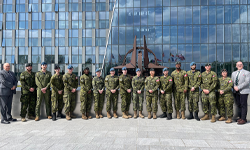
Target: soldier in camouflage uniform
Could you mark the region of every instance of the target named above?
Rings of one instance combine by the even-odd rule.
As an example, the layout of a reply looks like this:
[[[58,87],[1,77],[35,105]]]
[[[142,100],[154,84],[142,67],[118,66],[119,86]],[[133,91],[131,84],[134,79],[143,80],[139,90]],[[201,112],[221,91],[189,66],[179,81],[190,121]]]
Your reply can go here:
[[[80,98],[81,104],[80,109],[82,113],[82,119],[91,119],[91,116],[89,115],[91,107],[92,99],[92,77],[93,76],[89,75],[89,69],[87,66],[84,70],[84,74],[80,77],[80,87],[81,85]],[[86,116],[85,114],[86,112]]]
[[[205,67],[206,71],[202,73],[201,78],[201,84],[202,96],[201,94],[203,106],[203,111],[205,114],[205,116],[200,120],[209,120],[209,114],[208,116],[209,110],[209,104],[211,107],[211,111],[212,117],[211,122],[216,122],[215,117],[216,113],[216,98],[215,91],[217,84],[217,76],[215,72],[211,71],[211,64],[209,63],[205,65]]]
[[[191,68],[192,69],[187,72],[189,81],[188,88],[188,96],[189,94],[188,99],[188,107],[190,114],[190,116],[186,119],[194,119],[194,117],[197,121],[201,121],[200,120],[198,116],[199,108],[198,104],[199,100],[199,89],[201,81],[201,74],[200,72],[196,70],[196,63],[194,62],[193,61],[190,65]],[[194,111],[194,116],[193,114]]]
[[[171,76],[172,76],[174,82],[173,91],[175,103],[175,108],[177,116],[177,119],[180,119],[179,110],[181,109],[182,120],[183,119],[185,119],[185,109],[186,111],[185,104],[185,97],[188,87],[188,76],[186,72],[187,71],[181,70],[181,64],[179,61],[175,63],[176,69],[176,70],[172,72]]]
[[[111,110],[111,102],[113,106],[113,117],[118,118],[117,113],[118,96],[119,83],[119,79],[118,76],[115,75],[115,70],[116,69],[112,68],[110,70],[110,75],[107,75],[105,79],[106,95],[107,102],[106,104],[107,116],[110,120],[111,118],[110,112]]]
[[[133,96],[133,106],[134,114],[134,118],[137,118],[137,110],[139,110],[139,117],[144,118],[144,116],[142,114],[143,107],[144,95],[144,86],[145,88],[144,81],[144,77],[141,76],[141,71],[138,67],[138,69],[136,69],[136,72],[137,76],[134,76],[132,80]]]
[[[64,76],[63,74],[64,91],[63,99],[64,103],[64,107],[67,121],[68,120],[71,120],[71,118],[75,118],[75,116],[73,114],[74,108],[75,110],[76,100],[76,90],[78,86],[78,78],[75,74],[71,73],[73,72],[73,67],[72,65],[68,65],[68,71]]]
[[[28,115],[29,119],[35,119],[36,98],[37,95],[36,91],[36,87],[37,87],[35,83],[35,74],[36,73],[32,72],[32,64],[28,63],[26,65],[25,63],[26,69],[27,71],[22,72],[20,76],[20,80],[22,88],[21,89],[21,99],[20,97],[21,105],[21,114],[20,114],[22,122],[24,122],[26,121],[25,117],[27,112],[27,107],[28,109]]]
[[[160,81],[159,78],[154,76],[155,75],[155,71],[152,67],[150,70],[150,76],[146,78],[145,82],[146,96],[146,103],[148,114],[148,119],[151,119],[151,111],[153,111],[153,119],[155,119],[157,118],[156,114],[158,109],[158,103],[157,105],[158,97],[158,89],[160,85]],[[151,106],[152,104],[152,108]]]
[[[60,75],[60,67],[57,65],[56,64],[54,68],[56,73],[51,78],[51,84],[52,92],[51,96],[52,110],[52,120],[55,121],[56,119],[56,113],[58,110],[58,117],[65,118],[65,116],[61,114],[63,107],[63,91],[64,87],[62,77],[63,79],[63,75]]]
[[[172,118],[173,109],[172,104],[172,84],[173,86],[172,77],[170,76],[168,76],[168,68],[164,68],[163,71],[163,73],[164,75],[160,77],[160,105],[163,112],[163,113],[160,117],[160,118],[164,118],[167,117],[167,120],[171,120]],[[168,112],[168,113],[165,112],[169,111]]]
[[[103,118],[102,112],[103,108],[105,95],[104,88],[105,88],[104,84],[104,80],[101,76],[101,71],[100,69],[96,69],[96,75],[93,79],[92,81],[94,100],[94,109],[96,116],[97,119],[102,118]]]
[[[36,111],[36,116],[35,121],[38,121],[39,119],[40,113],[40,109],[41,103],[44,97],[45,101],[46,109],[46,112],[48,119],[51,119],[51,107],[50,90],[50,86],[51,72],[46,70],[47,66],[47,63],[43,62],[42,61],[41,66],[42,70],[36,73],[35,77],[35,81],[37,86],[37,94]]]
[[[129,109],[131,101],[131,94],[132,88],[131,83],[131,79],[130,75],[127,75],[127,69],[128,68],[124,67],[122,69],[123,74],[119,76],[120,93],[121,98],[122,102],[121,105],[122,115],[123,113],[122,118],[123,118],[127,119],[132,117],[132,116],[128,114]]]
[[[220,117],[219,121],[224,121],[226,119],[225,116],[225,108],[227,109],[227,113],[228,119],[226,122],[227,123],[232,123],[233,112],[233,108],[234,100],[232,91],[233,83],[231,79],[232,78],[227,77],[227,70],[225,69],[224,68],[221,72],[222,76],[223,77],[219,78],[219,87],[218,91],[220,95],[219,94],[219,99],[218,97],[221,118]]]

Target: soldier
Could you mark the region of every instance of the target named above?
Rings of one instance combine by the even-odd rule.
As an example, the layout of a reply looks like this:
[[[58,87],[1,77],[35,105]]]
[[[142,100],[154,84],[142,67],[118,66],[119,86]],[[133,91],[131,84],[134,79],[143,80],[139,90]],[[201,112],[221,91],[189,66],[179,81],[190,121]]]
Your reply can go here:
[[[110,75],[107,75],[105,79],[106,95],[107,102],[106,104],[107,116],[110,120],[111,118],[110,112],[111,110],[111,102],[113,106],[113,117],[118,118],[117,113],[118,94],[119,85],[119,81],[118,76],[115,75],[115,70],[116,69],[112,68],[110,70]]]
[[[35,74],[36,73],[32,72],[32,64],[30,63],[26,63],[25,66],[27,71],[22,72],[20,76],[20,80],[22,88],[21,89],[21,99],[20,97],[21,105],[21,112],[20,117],[21,115],[21,121],[24,122],[26,121],[25,117],[27,112],[27,107],[28,109],[28,118],[31,119],[35,119],[36,98],[36,87],[37,87],[35,83]]]
[[[42,62],[41,65],[42,70],[36,73],[35,77],[35,81],[37,86],[37,93],[36,116],[35,121],[39,121],[40,113],[40,106],[43,99],[44,97],[45,101],[46,109],[47,118],[49,119],[53,118],[51,116],[51,107],[50,90],[50,86],[51,72],[46,70],[47,66],[47,64],[46,62]]]
[[[185,104],[185,96],[187,92],[188,86],[188,76],[186,72],[187,71],[181,70],[181,64],[178,60],[175,64],[176,70],[172,72],[171,76],[172,76],[174,83],[174,91],[173,91],[175,103],[175,108],[177,116],[177,119],[181,119],[180,118],[179,110],[181,109],[181,111],[182,119],[185,119],[185,109],[186,111]],[[180,107],[181,105],[181,108]]]
[[[102,112],[103,108],[105,95],[104,88],[105,88],[104,84],[104,80],[101,76],[101,71],[100,69],[96,69],[96,75],[93,79],[92,82],[94,97],[94,109],[96,116],[97,119],[102,118],[103,118]]]
[[[67,120],[71,120],[71,118],[76,118],[73,114],[73,112],[75,108],[76,102],[76,90],[78,86],[78,79],[76,75],[72,73],[73,71],[73,67],[72,65],[68,65],[68,71],[64,76],[63,74],[64,91],[63,100],[65,105],[64,106],[66,117]]]
[[[131,82],[131,78],[128,74],[127,76],[127,69],[128,68],[124,67],[122,69],[123,74],[120,76],[119,77],[120,93],[121,98],[122,102],[121,105],[122,115],[123,113],[122,118],[123,118],[127,119],[132,117],[132,116],[128,114],[129,109],[131,101],[131,93],[132,89]]]
[[[91,119],[91,116],[89,115],[91,107],[92,97],[92,77],[93,76],[89,75],[89,69],[87,66],[84,70],[84,74],[80,77],[80,83],[81,87],[80,96],[81,105],[82,119],[86,120],[87,119]],[[86,112],[86,117],[85,115]]]
[[[172,118],[173,109],[172,104],[172,84],[173,86],[172,77],[170,76],[168,76],[168,68],[164,68],[163,71],[164,76],[160,77],[160,95],[160,105],[163,112],[163,113],[160,117],[160,118],[164,118],[167,117],[167,120],[171,120]],[[165,112],[169,111],[168,112],[168,113]]]
[[[143,107],[144,95],[144,86],[145,88],[144,81],[144,77],[141,76],[141,71],[138,67],[136,70],[136,72],[137,76],[134,76],[132,80],[133,96],[133,106],[134,114],[134,118],[137,118],[137,110],[139,110],[139,117],[144,118],[144,116],[142,114]]]
[[[55,65],[54,69],[56,73],[51,77],[51,81],[52,92],[51,96],[52,108],[52,120],[55,121],[56,119],[56,113],[58,110],[58,114],[57,117],[65,118],[65,116],[61,113],[63,108],[63,91],[64,87],[63,82],[63,75],[60,75],[60,67],[57,65]]]
[[[220,107],[219,106],[220,110],[221,119],[220,117],[219,121],[223,121],[226,120],[225,115],[225,108],[227,109],[227,113],[228,119],[226,122],[227,123],[232,123],[233,112],[233,108],[234,100],[232,91],[233,83],[231,79],[232,78],[227,77],[227,70],[225,69],[224,68],[221,72],[222,76],[223,77],[219,78],[219,88],[218,90],[219,94],[220,94],[218,99]]]
[[[201,121],[200,120],[198,116],[199,108],[198,104],[199,100],[199,88],[201,81],[201,74],[200,72],[196,70],[196,64],[197,63],[194,62],[190,63],[191,70],[187,72],[189,81],[188,84],[188,107],[190,114],[190,116],[186,119],[194,119],[194,117],[197,121]],[[194,116],[193,114],[194,111]]]
[[[158,89],[160,85],[160,81],[159,78],[154,76],[155,75],[155,71],[152,67],[150,70],[150,76],[146,78],[145,82],[146,96],[146,102],[148,114],[148,119],[151,119],[151,111],[153,111],[153,119],[155,119],[157,118],[156,114],[158,109],[157,100],[158,102]],[[152,103],[152,107],[151,106]],[[151,108],[153,107],[153,109]]]
[[[201,94],[203,106],[203,111],[205,114],[205,116],[200,120],[209,120],[209,114],[208,116],[209,108],[209,103],[211,107],[211,112],[212,116],[211,123],[216,122],[215,118],[216,112],[216,102],[215,89],[217,85],[217,76],[215,72],[211,71],[211,64],[209,63],[208,62],[205,66],[206,71],[202,73],[201,78],[201,84],[202,96]]]

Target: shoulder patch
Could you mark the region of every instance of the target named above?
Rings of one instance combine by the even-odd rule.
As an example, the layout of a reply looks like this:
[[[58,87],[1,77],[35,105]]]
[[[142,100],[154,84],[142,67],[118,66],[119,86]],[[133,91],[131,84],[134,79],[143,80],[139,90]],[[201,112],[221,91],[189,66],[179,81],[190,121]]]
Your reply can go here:
[[[214,77],[215,77],[215,75],[211,76]]]
[[[197,76],[200,77],[201,77],[201,75]]]
[[[187,77],[187,74],[185,74],[184,77]]]
[[[122,81],[122,78],[120,78],[119,81]]]
[[[232,81],[233,80],[229,80],[228,83],[231,83]]]
[[[23,79],[26,77],[22,76],[19,78]]]
[[[169,79],[170,83],[172,80],[173,79]]]
[[[156,82],[159,82],[159,79],[157,79]]]

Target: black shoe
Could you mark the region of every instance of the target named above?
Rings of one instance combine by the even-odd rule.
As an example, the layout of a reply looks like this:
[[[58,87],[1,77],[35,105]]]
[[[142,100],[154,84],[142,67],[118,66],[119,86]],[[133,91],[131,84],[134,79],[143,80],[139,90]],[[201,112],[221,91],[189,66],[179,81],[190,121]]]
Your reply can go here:
[[[59,111],[57,117],[63,118],[67,117],[64,115],[60,112]]]
[[[53,113],[52,116],[52,121],[56,121],[56,113]]]
[[[13,118],[12,118],[8,118],[10,119],[7,119],[7,121],[12,121],[13,122],[18,120]]]
[[[190,116],[186,118],[189,119],[194,119],[193,113],[191,112],[190,111]]]
[[[164,113],[158,117],[160,118],[166,118],[167,116],[166,112],[162,112]]]
[[[198,112],[193,113],[195,114],[195,117],[194,117],[197,121],[201,121],[200,120],[198,116]]]
[[[10,124],[10,122],[6,120],[2,120],[1,123],[4,124]]]
[[[167,116],[167,120],[171,120],[172,118],[172,113],[168,113]]]

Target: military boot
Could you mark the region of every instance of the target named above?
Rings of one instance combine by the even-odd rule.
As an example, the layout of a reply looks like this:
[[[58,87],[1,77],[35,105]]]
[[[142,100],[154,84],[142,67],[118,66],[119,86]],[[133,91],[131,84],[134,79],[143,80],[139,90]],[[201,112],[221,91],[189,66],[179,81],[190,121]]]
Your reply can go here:
[[[134,117],[136,120],[137,116],[137,111],[134,111]]]
[[[216,122],[215,115],[212,115],[211,123],[212,121],[212,123]]]
[[[52,121],[56,121],[56,113],[53,113],[52,116]]]
[[[33,116],[28,116],[28,119],[34,120],[36,118]]]
[[[230,117],[229,116],[227,121],[224,122],[227,123],[232,123],[232,118]]]
[[[99,119],[99,116],[97,111],[95,112],[96,118],[97,119]]]
[[[108,111],[107,114],[108,119],[111,119],[110,111]]]
[[[185,119],[185,111],[181,111],[182,119]]]
[[[88,112],[87,111],[86,116],[89,120],[90,119],[92,118]]]
[[[194,119],[193,113],[191,111],[190,114],[188,118],[186,119],[190,119],[188,120],[193,119]]]
[[[172,113],[167,113],[167,120],[171,120],[172,118]]]
[[[76,116],[72,114],[74,113],[72,112],[70,112],[70,116],[72,119],[76,118]]]
[[[25,118],[21,118],[22,123],[23,122],[26,122],[26,119]]]
[[[103,118],[102,111],[99,111],[99,117],[102,118]]]
[[[118,118],[117,113],[115,110],[113,113],[113,117],[116,118]]]
[[[46,118],[51,119],[52,119],[52,116],[49,116]]]
[[[71,120],[70,113],[69,111],[67,114],[66,112],[66,118],[67,120]]]
[[[57,117],[64,118],[65,118],[65,115],[62,114],[61,111],[58,111]]]
[[[130,116],[128,112],[129,111],[126,111],[126,115],[130,118],[132,118],[131,114]]]
[[[201,118],[201,120],[209,120],[209,115],[207,114],[205,114],[204,117]]]
[[[129,118],[124,111],[123,113],[122,111],[123,116],[122,114],[122,118],[128,119]]]
[[[84,114],[86,113],[82,113],[82,119],[87,120],[88,119],[86,115]]]
[[[39,121],[39,117],[37,116],[36,115],[35,121]]]
[[[176,111],[176,115],[177,117],[175,118],[180,119],[180,115],[179,111]]]
[[[225,121],[227,119],[223,116],[222,115],[219,119],[219,121]]]
[[[153,119],[157,119],[156,113],[153,113]]]
[[[160,118],[166,118],[167,116],[166,112],[162,112],[164,113],[158,117]]]
[[[139,117],[144,118],[143,114],[142,116],[142,111],[139,111]]]
[[[201,121],[200,120],[198,116],[198,112],[193,113],[195,114],[195,117],[194,117],[197,121]]]
[[[151,112],[148,112],[148,119],[151,119]]]

